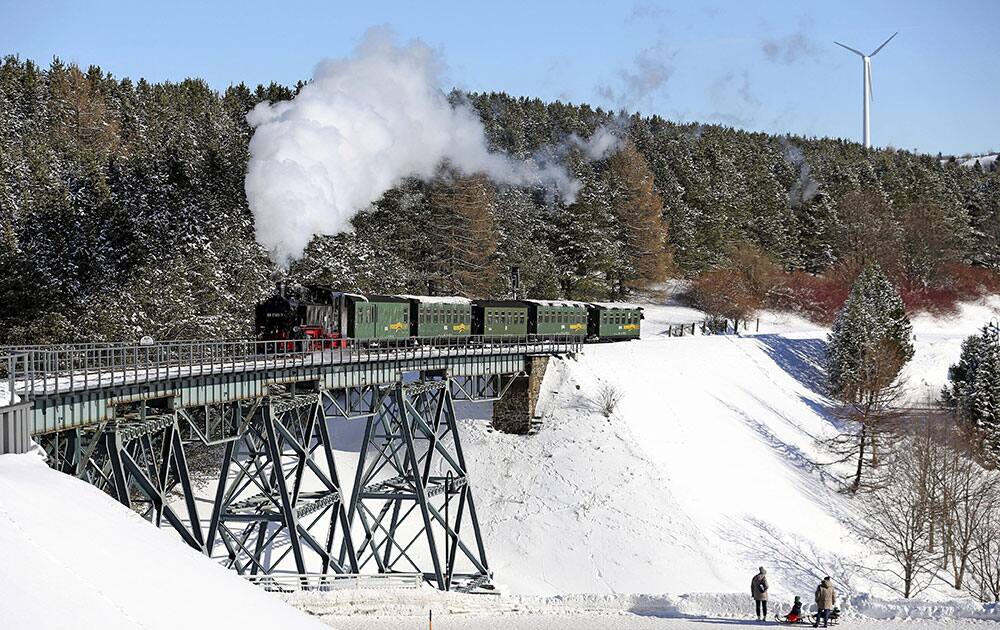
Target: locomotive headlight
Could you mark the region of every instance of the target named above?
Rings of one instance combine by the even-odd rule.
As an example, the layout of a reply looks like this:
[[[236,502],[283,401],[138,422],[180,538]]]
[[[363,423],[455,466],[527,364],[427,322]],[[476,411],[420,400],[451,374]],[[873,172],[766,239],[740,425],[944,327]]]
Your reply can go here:
[[[293,329],[294,332],[300,332],[300,327],[298,326],[294,326]]]

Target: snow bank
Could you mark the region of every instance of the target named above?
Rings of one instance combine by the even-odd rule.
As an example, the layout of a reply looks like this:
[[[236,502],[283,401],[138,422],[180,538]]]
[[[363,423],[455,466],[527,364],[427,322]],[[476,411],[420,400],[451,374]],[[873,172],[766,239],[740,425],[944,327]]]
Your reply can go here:
[[[1000,620],[1000,611],[995,604],[982,604],[968,599],[958,600],[935,601],[896,599],[890,600],[876,598],[867,593],[850,598],[849,607],[853,614],[879,619],[983,619]]]
[[[529,617],[533,619],[558,617],[578,620],[582,627],[608,627],[593,621],[617,617],[650,617],[664,619],[689,619],[710,624],[731,625],[749,617],[753,612],[748,595],[720,593],[695,593],[680,595],[606,594],[582,594],[547,597],[509,595],[491,596],[471,596],[454,593],[443,593],[427,587],[419,591],[387,591],[353,590],[318,593],[303,592],[284,595],[289,604],[325,619],[352,619],[358,627],[370,627],[373,621],[396,621],[399,627],[415,627],[432,610],[435,620],[451,617],[481,620],[480,627],[491,627],[505,619]],[[931,602],[919,600],[886,600],[860,594],[842,605],[843,618],[854,623],[874,620],[919,621],[922,628],[928,621],[995,620],[999,617],[995,605],[984,605],[966,600]],[[782,614],[791,609],[791,599],[772,598],[769,602],[769,615]],[[815,612],[815,605],[806,598],[804,609],[808,615]],[[467,627],[478,627],[471,622]]]
[[[0,455],[0,624],[5,630],[53,628],[149,629],[262,627],[323,628],[320,624],[185,546],[171,529],[158,530],[89,484],[49,468],[38,455]]]
[[[517,595],[475,596],[441,592],[428,587],[417,591],[390,591],[348,590],[329,592],[302,592],[284,595],[285,599],[292,605],[320,616],[343,616],[414,617],[425,615],[427,610],[433,610],[436,615],[504,615],[509,614],[578,616],[598,613],[607,615],[622,613],[668,618],[702,617],[707,616],[730,618],[746,617],[749,595],[698,593],[682,595],[606,594],[577,594],[546,597]],[[789,609],[792,603],[775,600],[772,606],[774,610]]]

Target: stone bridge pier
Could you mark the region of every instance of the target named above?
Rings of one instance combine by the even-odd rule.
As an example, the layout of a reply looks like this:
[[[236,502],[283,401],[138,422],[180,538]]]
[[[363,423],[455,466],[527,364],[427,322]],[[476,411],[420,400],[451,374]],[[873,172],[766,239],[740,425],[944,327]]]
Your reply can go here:
[[[542,384],[549,360],[549,356],[532,356],[527,363],[527,375],[514,377],[503,397],[493,403],[493,425],[498,431],[514,434],[529,434],[536,416],[537,406]]]

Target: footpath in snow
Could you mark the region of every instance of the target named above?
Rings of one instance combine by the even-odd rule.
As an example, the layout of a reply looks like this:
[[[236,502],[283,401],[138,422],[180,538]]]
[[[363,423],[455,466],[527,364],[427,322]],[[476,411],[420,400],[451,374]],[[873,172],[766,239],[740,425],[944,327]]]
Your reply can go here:
[[[133,629],[262,628],[304,629],[326,627],[187,547],[170,529],[157,530],[130,510],[87,483],[48,468],[39,454],[0,455],[0,627],[4,630]]]

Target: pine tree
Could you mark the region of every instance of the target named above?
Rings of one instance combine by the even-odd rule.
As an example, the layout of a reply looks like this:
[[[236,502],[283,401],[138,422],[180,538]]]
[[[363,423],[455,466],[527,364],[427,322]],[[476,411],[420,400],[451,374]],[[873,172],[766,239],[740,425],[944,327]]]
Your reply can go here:
[[[1000,466],[1000,325],[994,322],[983,327],[980,333],[968,337],[963,343],[959,361],[950,367],[948,375],[950,384],[942,393],[942,402],[956,410],[961,425],[979,446],[978,453],[982,462],[992,467]]]
[[[857,491],[861,486],[867,454],[870,458],[868,464],[873,468],[878,466],[879,440],[884,434],[883,422],[890,406],[898,394],[898,376],[904,365],[912,358],[914,351],[911,339],[912,328],[901,299],[895,288],[877,265],[870,265],[863,270],[853,285],[851,292],[835,321],[828,339],[826,363],[830,393],[844,404],[856,430],[843,434],[838,441],[850,457],[857,457],[857,467],[852,490]]]

